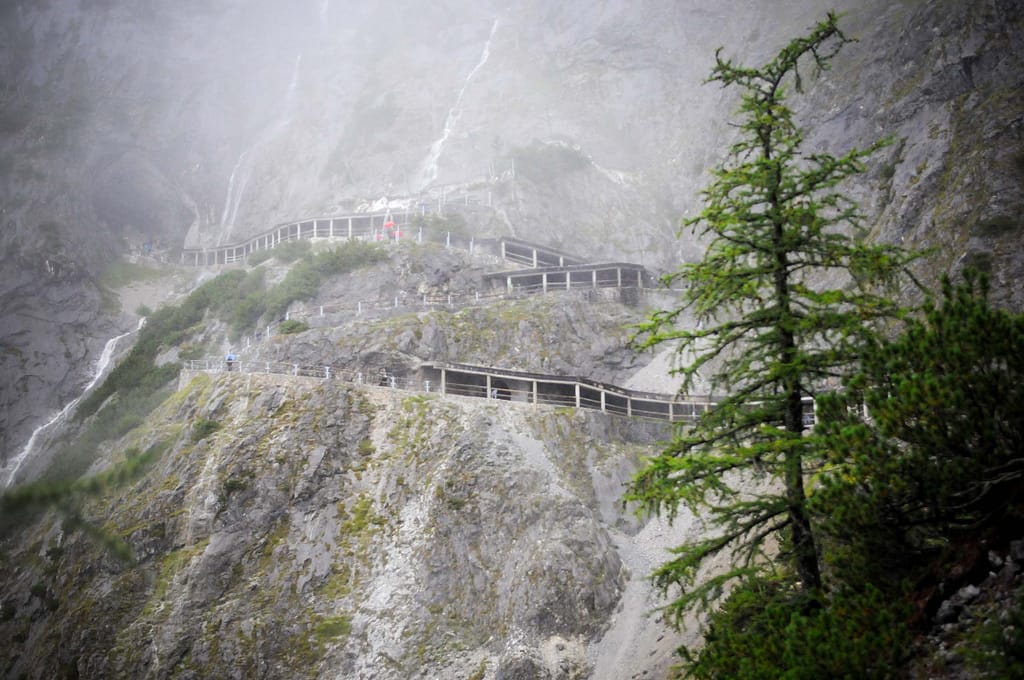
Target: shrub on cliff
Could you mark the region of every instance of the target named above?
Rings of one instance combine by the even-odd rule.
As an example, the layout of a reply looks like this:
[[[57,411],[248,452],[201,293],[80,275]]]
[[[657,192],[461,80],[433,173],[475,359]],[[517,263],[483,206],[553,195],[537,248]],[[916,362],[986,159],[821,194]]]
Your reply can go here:
[[[713,618],[705,636],[706,644],[698,655],[683,654],[692,663],[687,668],[687,677],[703,680],[778,680],[818,680],[822,678],[846,678],[861,680],[891,678],[907,653],[912,634],[906,622],[910,607],[869,584],[858,590],[841,590],[823,601],[810,597],[783,581],[753,579],[739,585]]]

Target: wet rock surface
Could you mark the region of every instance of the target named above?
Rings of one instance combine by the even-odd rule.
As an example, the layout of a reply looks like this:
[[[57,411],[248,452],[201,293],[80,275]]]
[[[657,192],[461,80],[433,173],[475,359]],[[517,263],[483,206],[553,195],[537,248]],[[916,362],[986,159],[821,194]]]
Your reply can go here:
[[[0,129],[4,254],[18,254],[27,265],[4,260],[0,283],[7,305],[3,318],[7,450],[18,450],[46,413],[71,399],[108,337],[121,327],[117,311],[102,309],[94,282],[110,258],[146,252],[173,262],[180,246],[228,243],[300,216],[350,212],[427,190],[399,210],[434,209],[469,188],[476,203],[462,206],[470,232],[540,240],[589,257],[639,261],[657,271],[699,256],[700,243],[676,234],[680,215],[696,215],[709,168],[720,162],[733,131],[728,122],[736,103],[728,93],[702,84],[718,46],[742,62],[759,63],[830,8],[846,12],[842,26],[860,41],[846,47],[829,73],[807,81],[807,96],[793,98],[811,148],[839,153],[890,136],[893,140],[850,192],[865,211],[871,237],[939,249],[920,271],[926,282],[969,263],[992,270],[997,300],[1021,308],[1020,214],[1022,83],[1021,8],[1011,0],[888,3],[880,0],[795,0],[758,8],[742,2],[637,5],[614,0],[548,6],[436,3],[411,10],[384,2],[359,8],[312,0],[285,9],[273,2],[229,3],[213,8],[156,1],[142,10],[122,2],[8,4],[0,12],[0,68],[5,86]],[[44,262],[64,259],[60,269],[85,272],[74,284],[49,275]],[[451,281],[441,266],[423,282],[429,290],[443,290]],[[26,277],[38,295],[21,294]]]
[[[333,3],[153,4],[141,9],[122,3],[7,3],[0,11],[2,218],[0,272],[5,451],[17,451],[47,414],[76,397],[106,339],[135,325],[95,284],[108,259],[160,243],[156,259],[173,260],[180,245],[228,242],[298,216],[369,208],[371,201],[425,189],[423,170],[459,92],[457,125],[437,157],[435,191],[419,197],[431,208],[449,192],[472,188],[476,206],[463,206],[470,230],[542,241],[586,257],[633,260],[658,269],[697,257],[700,243],[675,237],[679,216],[697,213],[700,188],[727,146],[732,99],[701,83],[720,44],[742,61],[759,62],[837,3],[797,0],[750,10],[749,3],[648,5],[609,1],[498,6],[432,3],[422,16],[376,2],[343,12]],[[189,382],[145,427],[108,446],[102,469],[128,449],[167,440],[169,447],[146,477],[89,504],[85,516],[129,542],[139,563],[122,565],[55,515],[36,520],[0,566],[0,632],[10,641],[0,665],[8,675],[127,677],[621,678],[663,676],[682,637],[645,614],[659,603],[643,580],[669,547],[701,530],[693,517],[672,527],[636,521],[618,502],[623,483],[652,444],[597,414],[477,403],[293,378],[229,375]],[[1021,308],[1020,207],[1022,91],[1022,9],[1013,0],[881,2],[848,0],[844,27],[858,38],[797,105],[811,147],[837,153],[893,136],[851,194],[864,208],[868,237],[938,249],[921,267],[924,280],[971,263],[992,271],[996,300]],[[311,331],[251,347],[245,358],[412,370],[423,361],[466,362],[670,389],[665,358],[633,357],[622,346],[636,311],[609,300],[560,295],[461,308],[333,318]],[[478,290],[487,264],[438,248],[426,255],[402,251],[394,264],[331,281],[301,312],[343,300],[406,301]],[[948,670],[961,663],[952,641],[990,596],[984,581],[958,585],[940,608],[950,638],[936,637]],[[992,573],[1017,584],[1021,556],[1009,556]],[[217,421],[223,429],[196,440],[190,428],[200,420]],[[252,40],[269,25],[283,28],[279,42]],[[194,77],[199,63],[212,65],[207,78]],[[402,34],[402,49],[379,49]],[[253,73],[254,90],[237,77]]]
[[[590,480],[605,476],[623,483],[643,449],[612,435],[600,414],[435,398],[382,388],[358,388],[312,379],[235,374],[185,376],[182,389],[132,439],[143,445],[162,438],[173,443],[143,479],[90,504],[87,515],[127,538],[139,562],[119,564],[81,533],[67,533],[56,516],[41,517],[24,535],[44,537],[42,543],[8,543],[13,566],[33,552],[46,555],[44,568],[3,568],[0,575],[10,617],[0,624],[5,633],[35,641],[8,649],[3,664],[13,672],[75,666],[82,677],[322,677],[433,678],[462,677],[484,668],[482,677],[585,678],[595,672],[587,649],[598,644],[632,579],[617,544],[619,520],[597,502]],[[223,428],[197,441],[186,423],[215,419]],[[67,631],[62,641],[44,633],[57,628]]]

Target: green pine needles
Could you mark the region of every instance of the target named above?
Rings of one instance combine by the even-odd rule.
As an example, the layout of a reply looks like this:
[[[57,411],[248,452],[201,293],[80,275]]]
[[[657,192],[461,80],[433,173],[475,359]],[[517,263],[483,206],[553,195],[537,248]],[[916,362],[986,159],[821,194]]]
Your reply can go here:
[[[861,369],[845,383],[845,389],[820,397],[822,424],[817,433],[830,458],[812,503],[823,519],[820,526],[831,536],[837,575],[846,579],[867,577],[878,583],[897,581],[935,557],[946,546],[985,537],[1019,537],[1024,486],[1024,316],[992,308],[987,301],[988,283],[984,276],[968,270],[958,285],[944,279],[941,305],[927,301],[921,318],[908,319],[902,334],[892,339],[880,339],[861,361]],[[857,411],[860,404],[867,410],[867,419]]]
[[[812,395],[847,376],[880,324],[902,314],[892,295],[915,254],[889,245],[864,243],[858,209],[837,187],[846,179],[864,171],[863,161],[885,142],[837,156],[803,150],[804,134],[794,121],[786,96],[789,84],[798,93],[802,88],[801,68],[826,71],[834,55],[851,40],[840,31],[835,14],[831,13],[806,36],[792,41],[762,68],[743,68],[718,54],[709,81],[742,89],[738,138],[704,194],[704,211],[682,224],[709,243],[703,261],[683,265],[664,282],[684,289],[678,308],[656,312],[638,328],[632,343],[641,350],[672,342],[686,363],[676,370],[688,391],[698,377],[710,378],[714,394],[727,394],[690,429],[680,428],[669,446],[636,475],[625,498],[649,513],[666,513],[671,520],[682,505],[710,517],[713,529],[706,537],[675,549],[675,558],[658,568],[654,578],[663,589],[679,585],[682,595],[666,608],[677,622],[692,605],[713,602],[730,581],[763,573],[779,560],[790,566],[802,591],[812,594],[822,590],[820,552],[809,514],[804,480],[823,460],[806,431],[805,403]],[[697,580],[698,571],[708,559],[721,554],[730,558],[731,567],[713,577]],[[683,313],[694,315],[698,328],[682,326]]]

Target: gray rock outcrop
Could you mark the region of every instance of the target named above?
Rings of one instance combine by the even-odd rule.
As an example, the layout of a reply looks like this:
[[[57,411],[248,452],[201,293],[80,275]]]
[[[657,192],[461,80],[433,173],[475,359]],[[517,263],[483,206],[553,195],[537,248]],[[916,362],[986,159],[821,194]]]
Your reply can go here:
[[[139,563],[118,565],[82,533],[67,533],[56,516],[42,517],[30,532],[44,542],[20,547],[9,555],[18,564],[30,553],[44,555],[51,568],[6,570],[0,575],[8,618],[0,623],[3,634],[32,643],[8,648],[2,665],[10,672],[54,673],[71,666],[83,677],[378,677],[583,678],[595,671],[589,658],[619,607],[630,575],[617,545],[633,523],[594,491],[622,484],[649,438],[636,440],[627,421],[610,421],[600,414],[432,397],[312,379],[237,374],[185,375],[182,388],[131,439],[143,447],[162,440],[168,448],[142,479],[89,504],[85,515],[128,539]],[[221,428],[200,438],[187,424],[213,420]]]
[[[831,8],[846,12],[842,26],[858,40],[795,103],[809,132],[808,147],[839,152],[889,136],[894,139],[853,192],[866,213],[870,237],[939,248],[920,273],[926,282],[970,262],[992,270],[998,299],[1019,308],[1022,78],[1021,9],[1013,0],[958,1],[796,0],[753,6],[749,3],[626,3],[619,0],[560,4],[436,2],[416,9],[390,3],[357,6],[321,0],[292,3],[150,3],[142,10],[128,2],[6,3],[0,13],[0,67],[5,95],[0,107],[2,235],[3,413],[7,454],[19,449],[35,425],[74,395],[106,339],[129,328],[97,282],[108,261],[126,253],[173,260],[181,245],[225,243],[296,217],[394,204],[403,208],[435,207],[467,191],[494,211],[471,228],[548,242],[593,258],[616,257],[660,268],[698,256],[701,244],[675,235],[679,216],[697,214],[700,189],[729,144],[734,93],[702,85],[717,46],[744,63],[759,63]],[[46,261],[81,274],[71,283],[47,269]]]

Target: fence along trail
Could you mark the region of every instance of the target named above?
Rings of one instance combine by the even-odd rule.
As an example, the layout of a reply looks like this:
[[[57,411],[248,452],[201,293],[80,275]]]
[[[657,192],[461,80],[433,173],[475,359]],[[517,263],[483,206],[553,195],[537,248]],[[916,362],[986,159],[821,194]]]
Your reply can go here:
[[[424,362],[415,375],[396,376],[380,369],[351,370],[327,365],[306,365],[286,362],[236,361],[229,367],[225,361],[208,359],[188,361],[185,367],[190,372],[234,371],[342,380],[355,384],[436,393],[445,396],[479,397],[490,400],[593,409],[622,416],[679,422],[692,422],[715,403],[712,395],[681,395],[643,392],[589,380],[582,377],[522,372],[498,367]],[[360,315],[374,311],[463,307],[532,294],[576,290],[595,291],[604,287],[645,292],[653,291],[653,278],[642,266],[629,263],[587,263],[583,259],[554,249],[513,238],[477,239],[436,233],[433,240],[474,252],[485,251],[518,268],[484,275],[493,287],[462,296],[431,297],[387,303],[365,303],[325,305],[287,314],[286,320],[302,319],[314,322],[341,313]],[[295,239],[378,240],[397,241],[402,238],[400,229],[386,236],[384,226],[391,217],[391,212],[337,217],[312,218],[282,225],[240,244],[204,251],[201,258],[196,250],[183,252],[183,262],[191,255],[196,265],[238,262],[253,252]],[[256,335],[245,339],[247,346],[273,334],[274,323]],[[806,398],[805,418],[813,419],[813,399]],[[423,243],[422,228],[412,238]]]

